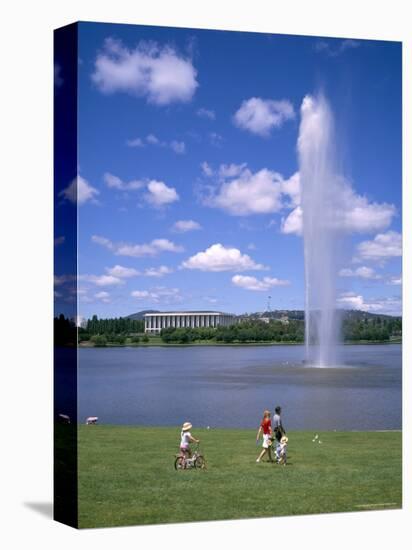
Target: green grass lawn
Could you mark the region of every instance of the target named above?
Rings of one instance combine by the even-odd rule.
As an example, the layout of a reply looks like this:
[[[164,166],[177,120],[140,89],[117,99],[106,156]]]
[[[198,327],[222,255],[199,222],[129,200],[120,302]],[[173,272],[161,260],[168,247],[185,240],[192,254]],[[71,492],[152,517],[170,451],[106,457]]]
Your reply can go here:
[[[289,432],[288,463],[285,467],[265,462],[257,464],[255,460],[260,449],[255,446],[256,430],[197,429],[192,432],[201,439],[201,447],[207,461],[207,470],[174,471],[174,456],[178,448],[180,428],[104,426],[84,426],[79,426],[79,524],[80,528],[259,517],[400,508],[402,503],[402,434],[398,432],[318,432],[322,444],[312,442],[314,432]]]

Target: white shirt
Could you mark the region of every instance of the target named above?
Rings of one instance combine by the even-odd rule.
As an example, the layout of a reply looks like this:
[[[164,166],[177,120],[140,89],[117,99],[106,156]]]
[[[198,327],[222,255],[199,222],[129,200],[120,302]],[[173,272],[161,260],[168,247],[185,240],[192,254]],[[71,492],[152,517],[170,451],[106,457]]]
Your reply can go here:
[[[182,431],[181,434],[181,441],[180,446],[184,448],[189,446],[190,440],[191,440],[191,436],[190,432],[186,431]]]

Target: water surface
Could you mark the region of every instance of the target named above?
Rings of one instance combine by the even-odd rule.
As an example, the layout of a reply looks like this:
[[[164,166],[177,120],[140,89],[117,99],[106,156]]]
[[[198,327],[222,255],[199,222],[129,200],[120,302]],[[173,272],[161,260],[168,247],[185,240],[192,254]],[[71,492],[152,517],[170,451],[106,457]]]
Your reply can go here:
[[[341,355],[344,363],[339,367],[327,368],[312,368],[304,364],[304,346],[232,346],[102,348],[79,348],[79,422],[91,415],[98,416],[100,423],[148,425],[178,425],[189,419],[195,426],[257,428],[263,409],[268,408],[273,411],[275,405],[282,404],[284,424],[287,429],[302,430],[380,430],[401,428],[401,394],[402,374],[400,345],[342,346]]]

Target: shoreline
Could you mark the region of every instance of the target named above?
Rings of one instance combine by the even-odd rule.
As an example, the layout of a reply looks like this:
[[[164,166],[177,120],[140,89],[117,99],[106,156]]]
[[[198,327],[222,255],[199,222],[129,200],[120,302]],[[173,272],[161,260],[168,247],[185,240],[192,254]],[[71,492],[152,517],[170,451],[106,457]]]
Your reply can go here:
[[[96,346],[95,344],[83,343],[78,343],[78,348],[88,349],[97,348],[136,348],[159,347],[170,347],[174,348],[179,347],[238,347],[291,346],[305,346],[305,343],[301,342],[256,342],[240,343],[236,342],[232,343],[209,342],[179,343],[152,342],[143,343],[145,342],[135,344],[131,343],[123,344],[109,343],[103,346]],[[349,346],[364,345],[393,345],[398,344],[402,345],[402,340],[397,341],[367,341],[345,342],[339,345]]]

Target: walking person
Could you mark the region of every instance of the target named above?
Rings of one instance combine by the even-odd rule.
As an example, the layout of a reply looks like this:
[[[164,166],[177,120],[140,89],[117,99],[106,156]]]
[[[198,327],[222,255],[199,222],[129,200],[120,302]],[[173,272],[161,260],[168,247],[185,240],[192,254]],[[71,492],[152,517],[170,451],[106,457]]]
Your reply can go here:
[[[273,417],[273,426],[274,438],[276,439],[275,458],[277,463],[279,463],[281,459],[283,449],[286,456],[286,449],[287,443],[286,432],[283,426],[281,418],[281,412],[282,410],[280,406],[275,407],[275,413]],[[284,443],[282,447],[282,440]],[[285,461],[286,464],[286,458]]]
[[[274,435],[279,444],[282,437],[282,436],[286,435],[286,432],[283,426],[281,418],[281,414],[282,410],[280,406],[275,407],[275,413],[273,417],[273,429]]]
[[[263,448],[260,454],[256,460],[257,463],[259,463],[265,454],[268,453],[269,461],[272,461],[271,450],[271,439],[272,433],[271,418],[270,420],[271,414],[269,410],[265,410],[263,414],[263,418],[258,430],[256,440],[258,442],[261,433],[263,432],[263,441],[262,446]]]

